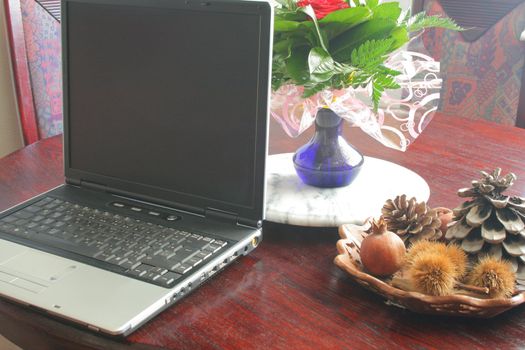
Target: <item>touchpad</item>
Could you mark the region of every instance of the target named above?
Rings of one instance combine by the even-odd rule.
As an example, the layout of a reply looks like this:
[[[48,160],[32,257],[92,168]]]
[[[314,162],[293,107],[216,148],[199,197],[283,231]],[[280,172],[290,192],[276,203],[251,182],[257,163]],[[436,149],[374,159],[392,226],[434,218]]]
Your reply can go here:
[[[15,274],[19,277],[39,283],[43,283],[47,285],[58,280],[72,272],[76,269],[75,263],[47,254],[29,250],[26,250],[25,252],[14,257],[2,264],[0,264],[0,269],[8,273]]]

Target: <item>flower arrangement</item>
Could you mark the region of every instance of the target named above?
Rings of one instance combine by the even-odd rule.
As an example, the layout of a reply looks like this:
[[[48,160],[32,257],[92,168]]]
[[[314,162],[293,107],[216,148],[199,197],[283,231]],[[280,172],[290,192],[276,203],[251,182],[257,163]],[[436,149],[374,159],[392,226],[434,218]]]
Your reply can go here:
[[[302,87],[302,98],[308,98],[327,89],[339,90],[347,88],[367,88],[375,112],[386,89],[398,89],[400,86],[396,77],[400,75],[400,71],[386,65],[385,62],[392,53],[410,41],[411,34],[430,27],[441,27],[456,30],[462,29],[450,19],[419,14],[412,17],[403,11],[397,2],[381,3],[377,0],[304,0],[277,0],[280,5],[275,12],[272,80],[272,88],[275,92],[287,84]]]

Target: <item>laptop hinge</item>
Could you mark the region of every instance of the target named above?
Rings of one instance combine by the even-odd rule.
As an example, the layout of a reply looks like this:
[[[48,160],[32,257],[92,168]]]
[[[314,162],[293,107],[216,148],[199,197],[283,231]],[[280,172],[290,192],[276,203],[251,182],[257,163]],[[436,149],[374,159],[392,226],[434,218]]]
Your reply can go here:
[[[250,227],[259,228],[262,226],[262,221],[256,221],[243,218],[239,217],[236,213],[229,212],[209,207],[205,209],[205,217],[208,218],[236,225],[246,226]]]
[[[65,181],[68,184],[76,186],[80,186],[81,185],[81,181],[77,179],[70,178],[66,178]]]
[[[92,182],[81,180],[80,181],[80,187],[104,192],[108,192],[108,187],[105,185],[100,184]]]

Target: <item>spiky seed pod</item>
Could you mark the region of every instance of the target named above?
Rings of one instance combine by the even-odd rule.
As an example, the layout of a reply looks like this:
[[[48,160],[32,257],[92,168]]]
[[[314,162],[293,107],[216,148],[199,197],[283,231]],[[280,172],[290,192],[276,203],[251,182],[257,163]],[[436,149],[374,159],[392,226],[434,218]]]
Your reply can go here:
[[[399,235],[403,240],[407,246],[419,240],[425,239],[430,240],[438,240],[442,235],[440,228],[441,224],[437,211],[428,207],[424,201],[418,203],[415,197],[408,199],[406,195],[396,196],[394,200],[390,199],[386,201],[382,209],[382,214],[386,221],[389,230]]]
[[[408,250],[405,259],[405,263],[408,265],[412,264],[415,258],[419,255],[426,252],[430,251],[436,253],[442,254],[446,254],[447,248],[445,243],[441,242],[432,241],[424,240],[420,240],[413,243]]]
[[[453,264],[455,269],[456,277],[459,280],[465,276],[467,269],[467,259],[468,261],[467,255],[458,245],[454,244],[449,244],[447,247],[446,252]]]
[[[411,265],[416,257],[428,253],[433,253],[448,257],[454,266],[456,279],[460,280],[465,275],[467,267],[467,255],[461,248],[454,244],[448,245],[442,242],[422,240],[414,243],[408,250],[405,260],[406,266]]]
[[[484,287],[489,288],[489,295],[493,298],[498,298],[511,297],[515,288],[515,274],[512,270],[512,265],[507,261],[500,260],[490,256],[486,256],[481,258],[478,264],[473,268],[468,277],[468,283],[475,286]]]
[[[456,282],[455,275],[455,269],[450,259],[447,255],[426,251],[416,256],[408,269],[408,276],[414,289],[422,293],[437,296],[451,295]]]
[[[525,284],[525,198],[507,196],[503,192],[513,185],[517,178],[512,172],[501,177],[501,169],[497,168],[491,173],[481,171],[481,179],[472,181],[472,187],[458,190],[458,195],[463,198],[470,197],[471,199],[454,209],[454,222],[449,226],[445,238],[457,244],[474,258],[479,256],[490,255],[496,258],[509,260],[520,284]]]

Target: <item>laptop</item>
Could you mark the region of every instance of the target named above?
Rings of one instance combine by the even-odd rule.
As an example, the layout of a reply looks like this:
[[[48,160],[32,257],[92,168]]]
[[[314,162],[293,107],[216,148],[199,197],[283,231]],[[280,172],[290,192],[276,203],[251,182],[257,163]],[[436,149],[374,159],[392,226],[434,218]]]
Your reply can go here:
[[[260,243],[264,216],[265,169],[272,27],[272,8],[265,1],[181,0],[64,0],[62,4],[65,184],[0,213],[0,296],[109,335],[128,335],[157,314],[185,296],[237,258],[251,252]]]

